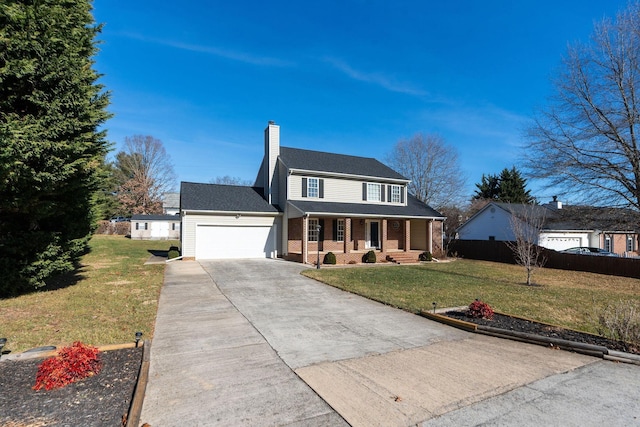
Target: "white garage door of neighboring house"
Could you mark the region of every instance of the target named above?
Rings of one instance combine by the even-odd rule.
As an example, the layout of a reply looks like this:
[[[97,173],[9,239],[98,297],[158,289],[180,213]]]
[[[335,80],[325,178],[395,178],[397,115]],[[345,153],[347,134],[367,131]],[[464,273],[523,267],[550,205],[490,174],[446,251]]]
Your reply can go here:
[[[196,259],[228,259],[251,258],[266,258],[275,256],[276,246],[275,233],[271,226],[228,226],[198,225],[196,228]]]
[[[555,250],[562,250],[570,248],[575,247],[581,246],[581,239],[578,237],[547,237],[544,243],[544,247]]]

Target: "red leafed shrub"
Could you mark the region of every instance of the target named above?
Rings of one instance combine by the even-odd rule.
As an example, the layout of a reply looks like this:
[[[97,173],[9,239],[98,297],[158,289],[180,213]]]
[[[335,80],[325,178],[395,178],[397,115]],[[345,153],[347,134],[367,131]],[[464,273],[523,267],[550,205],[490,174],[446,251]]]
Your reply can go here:
[[[482,318],[489,319],[493,318],[494,312],[492,308],[486,303],[477,299],[469,305],[469,316],[476,318]]]
[[[63,387],[73,382],[98,374],[102,366],[99,356],[99,350],[94,347],[82,344],[81,342],[75,342],[72,346],[62,348],[58,353],[58,355],[44,360],[39,366],[36,378],[36,383],[33,389],[38,390],[42,389],[49,390]]]

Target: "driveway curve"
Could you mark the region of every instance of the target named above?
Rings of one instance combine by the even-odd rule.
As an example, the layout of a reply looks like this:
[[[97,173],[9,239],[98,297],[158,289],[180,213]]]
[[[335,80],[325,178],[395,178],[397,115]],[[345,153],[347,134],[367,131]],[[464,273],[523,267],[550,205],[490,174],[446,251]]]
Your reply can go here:
[[[175,262],[167,264],[151,349],[149,377],[140,421],[155,425],[226,425],[351,426],[476,425],[637,425],[640,418],[640,368],[557,350],[465,332],[333,288],[300,275],[303,265],[277,260],[231,260],[227,261]]]

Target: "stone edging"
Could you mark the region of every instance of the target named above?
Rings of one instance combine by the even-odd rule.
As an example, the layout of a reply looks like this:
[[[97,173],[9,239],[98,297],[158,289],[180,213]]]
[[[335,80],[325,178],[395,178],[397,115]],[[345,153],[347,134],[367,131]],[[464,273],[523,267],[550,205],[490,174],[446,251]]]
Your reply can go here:
[[[640,365],[640,355],[617,351],[608,349],[607,347],[542,336],[476,324],[474,323],[452,318],[436,313],[432,313],[422,310],[418,314],[426,318],[461,329],[471,332],[529,343],[549,347],[556,347],[561,349],[589,355],[607,360],[609,360]]]

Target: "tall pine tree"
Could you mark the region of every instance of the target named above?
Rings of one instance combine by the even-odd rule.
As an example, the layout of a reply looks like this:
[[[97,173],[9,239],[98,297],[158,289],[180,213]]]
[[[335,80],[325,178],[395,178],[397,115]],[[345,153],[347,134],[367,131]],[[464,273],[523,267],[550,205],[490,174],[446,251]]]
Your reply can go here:
[[[94,197],[100,183],[99,172],[108,148],[104,132],[97,129],[109,116],[106,110],[110,98],[97,81],[99,76],[93,68],[93,56],[97,51],[95,38],[102,28],[94,22],[90,0],[5,0],[0,3],[0,269],[2,276],[0,283],[0,295],[7,296],[43,286],[50,276],[72,270],[78,258],[86,249],[94,224]]]
[[[473,198],[475,200],[482,199],[510,203],[519,203],[530,204],[536,202],[535,198],[531,196],[530,190],[526,189],[526,180],[514,166],[510,169],[504,168],[499,175],[483,175],[480,183],[476,183],[476,192]]]

